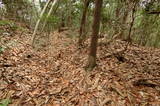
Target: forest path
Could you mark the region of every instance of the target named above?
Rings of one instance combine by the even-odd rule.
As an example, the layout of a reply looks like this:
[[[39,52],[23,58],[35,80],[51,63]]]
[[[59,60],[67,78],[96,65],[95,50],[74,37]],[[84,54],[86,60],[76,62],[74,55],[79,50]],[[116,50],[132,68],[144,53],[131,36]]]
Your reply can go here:
[[[135,95],[141,95],[139,99],[144,101],[148,98],[155,97],[153,101],[157,101],[152,104],[160,105],[159,94],[155,92],[160,91],[156,88],[155,90],[154,85],[159,86],[160,70],[160,60],[159,53],[160,53],[159,49],[150,48],[137,46],[138,45],[133,45],[129,47],[126,55],[124,56],[126,60],[123,62],[119,61],[116,57],[109,55],[113,53],[113,51],[119,51],[123,49],[125,42],[121,41],[117,41],[107,46],[100,46],[98,49],[98,66],[91,72],[85,72],[84,68],[87,62],[88,52],[88,46],[82,50],[78,49],[76,40],[66,37],[67,33],[61,33],[53,37],[53,46],[58,54],[58,58],[56,62],[61,68],[59,70],[61,74],[63,79],[70,82],[74,81],[77,83],[71,83],[72,87],[67,87],[68,90],[71,89],[74,91],[69,93],[72,97],[66,96],[69,100],[62,105],[68,105],[66,104],[72,105],[72,98],[75,102],[74,98],[76,98],[76,102],[80,105],[99,105],[105,102],[111,102],[112,100],[112,105],[124,105],[122,102],[123,98],[127,97],[130,102],[124,100],[126,104],[144,104],[141,102],[136,101],[137,96],[133,97],[131,96]],[[144,91],[144,90],[146,94],[153,92],[157,95],[151,96],[151,95],[145,98],[141,94],[137,94]],[[105,94],[107,87],[108,94]],[[116,98],[120,98],[117,103]],[[144,83],[142,80],[142,83],[140,79],[144,79]],[[144,86],[143,90],[141,87],[138,86]],[[148,88],[149,85],[153,89]],[[149,105],[153,103],[148,102]],[[107,97],[107,100],[103,99]],[[114,99],[109,98],[113,97]],[[98,97],[96,100],[96,96]],[[88,97],[88,99],[84,98]],[[116,94],[112,93],[115,92]],[[72,96],[76,95],[75,97]],[[88,45],[88,43],[85,44]]]
[[[86,72],[84,68],[87,62],[89,44],[86,41],[86,47],[81,50],[77,48],[76,40],[66,37],[67,32],[60,33],[54,32],[51,37],[51,44],[49,53],[46,47],[37,51],[33,50],[30,46],[31,32],[25,31],[22,35],[19,33],[12,37],[4,37],[6,41],[19,41],[14,47],[10,47],[3,52],[0,57],[1,62],[0,65],[0,99],[10,98],[12,101],[12,106],[18,105],[23,106],[61,106],[59,105],[66,106],[102,106],[108,104],[114,106],[116,105],[121,106],[127,105],[128,106],[135,104],[142,105],[147,104],[160,106],[159,79],[153,79],[160,77],[160,50],[146,47],[142,47],[135,45],[130,46],[125,57],[126,61],[119,61],[116,57],[111,55],[113,51],[117,51],[121,50],[124,46],[125,42],[121,41],[116,41],[109,45],[103,45],[99,46],[98,51],[98,66],[91,72]],[[145,80],[139,81],[139,79],[147,79],[149,80]]]

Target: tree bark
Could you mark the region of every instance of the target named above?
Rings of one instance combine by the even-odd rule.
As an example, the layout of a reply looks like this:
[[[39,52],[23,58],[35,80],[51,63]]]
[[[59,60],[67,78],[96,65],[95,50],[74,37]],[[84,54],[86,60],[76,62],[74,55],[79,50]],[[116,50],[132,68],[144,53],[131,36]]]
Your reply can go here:
[[[72,5],[72,1],[74,0],[69,0],[67,5],[68,7],[67,22],[67,26],[70,27],[71,27],[72,21],[71,23],[72,19],[72,7],[73,9]]]
[[[93,70],[93,69],[96,65],[96,56],[97,50],[98,36],[100,25],[101,14],[101,10],[103,2],[103,0],[96,0],[95,2],[95,6],[94,17],[92,29],[92,35],[90,48],[89,59],[88,58],[89,63],[87,69],[89,71]]]
[[[51,6],[51,8],[50,8],[48,13],[45,19],[42,27],[42,31],[43,31],[45,26],[46,26],[48,18],[49,18],[53,10],[55,5],[59,0],[54,0]]]
[[[78,43],[80,47],[83,43],[84,38],[85,40],[85,30],[86,20],[87,12],[90,1],[91,0],[85,0],[84,3],[83,15],[82,16],[80,28],[79,36],[79,40]]]
[[[135,11],[137,3],[138,2],[134,3],[132,10],[131,17],[131,21],[129,29],[129,32],[127,37],[127,41],[130,42],[131,42],[132,39],[131,38],[132,28],[134,24],[135,19],[135,15],[134,17],[136,10]]]
[[[46,11],[48,4],[49,6],[50,0],[48,0],[42,11],[38,20],[35,27],[32,37],[32,42],[31,42],[33,47],[35,39],[36,36],[36,33],[38,29],[38,27],[42,18],[44,13],[45,13],[45,9]]]

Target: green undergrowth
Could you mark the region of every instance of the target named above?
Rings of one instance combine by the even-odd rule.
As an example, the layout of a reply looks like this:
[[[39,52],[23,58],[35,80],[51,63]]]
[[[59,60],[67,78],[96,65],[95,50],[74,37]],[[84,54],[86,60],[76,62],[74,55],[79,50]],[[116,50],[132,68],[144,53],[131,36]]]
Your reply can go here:
[[[0,20],[0,26],[9,25],[13,24],[13,22],[8,20]]]
[[[0,20],[0,26],[9,26],[13,29],[17,29],[18,27],[13,21],[7,20]]]
[[[11,102],[11,100],[9,99],[4,99],[0,101],[0,106],[8,106]]]
[[[18,30],[23,31],[25,29],[23,27],[19,26],[14,22],[10,20],[0,20],[0,26],[1,28],[0,33],[6,32],[4,31],[6,30],[4,29],[9,28],[9,30],[14,31]],[[3,27],[4,27],[4,28],[3,29]]]

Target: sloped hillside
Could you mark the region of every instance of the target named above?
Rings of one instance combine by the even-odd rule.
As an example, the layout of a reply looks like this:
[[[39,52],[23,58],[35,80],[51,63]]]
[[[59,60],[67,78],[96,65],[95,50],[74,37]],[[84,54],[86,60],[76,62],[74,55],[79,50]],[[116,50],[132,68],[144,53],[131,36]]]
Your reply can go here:
[[[33,49],[30,45],[31,37],[32,33],[27,29],[22,30],[16,30],[9,35],[4,35],[8,33],[4,31],[1,37],[0,69],[0,98],[1,104],[8,104],[11,106],[17,106],[15,105],[24,106],[83,106],[132,106],[130,105],[159,106],[160,104],[160,49],[151,48],[147,47],[142,47],[135,44],[130,45],[123,55],[119,55],[119,52],[123,50],[123,49],[126,44],[126,42],[118,40],[107,45],[100,45],[98,48],[98,63],[96,68],[91,72],[86,72],[85,67],[87,63],[88,55],[89,50],[88,41],[86,41],[84,49],[78,49],[76,39],[68,38],[66,35],[67,31],[61,33],[55,32],[51,34],[51,47],[45,46],[39,51]]]

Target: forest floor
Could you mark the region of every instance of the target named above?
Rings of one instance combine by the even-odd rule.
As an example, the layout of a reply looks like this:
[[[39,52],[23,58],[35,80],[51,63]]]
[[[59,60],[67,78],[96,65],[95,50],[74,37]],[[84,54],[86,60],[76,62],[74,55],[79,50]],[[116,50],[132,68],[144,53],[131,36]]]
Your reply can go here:
[[[32,32],[27,29],[14,31],[8,30],[10,28],[3,27],[6,32],[0,35],[1,39],[0,64],[0,106],[4,106],[9,103],[10,106],[160,106],[160,49],[139,46],[135,44],[130,45],[122,58],[117,57],[115,54],[122,50],[127,43],[123,41],[117,40],[107,45],[99,45],[98,49],[98,53],[97,66],[93,71],[89,72],[85,72],[85,67],[87,63],[89,48],[89,41],[86,41],[84,49],[78,49],[76,39],[74,38],[67,37],[69,31],[65,31],[61,33],[55,32],[51,34],[50,41],[50,47],[43,45],[42,44],[43,48],[36,50],[31,47],[30,44]]]

